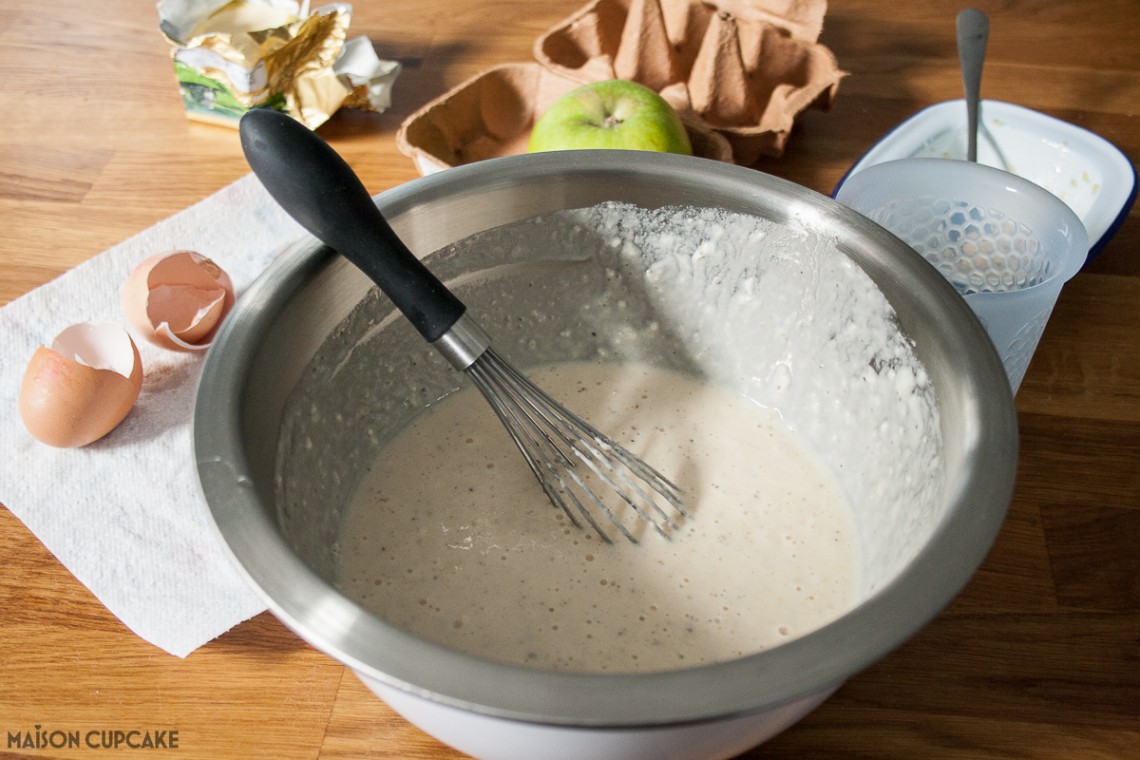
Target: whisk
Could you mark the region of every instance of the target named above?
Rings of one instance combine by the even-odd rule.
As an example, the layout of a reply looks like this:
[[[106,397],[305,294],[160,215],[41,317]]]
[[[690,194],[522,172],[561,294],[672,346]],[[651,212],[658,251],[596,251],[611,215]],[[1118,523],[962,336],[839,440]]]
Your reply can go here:
[[[490,338],[457,297],[401,242],[349,165],[319,136],[286,114],[262,107],[247,112],[240,121],[241,144],[251,168],[281,207],[312,234],[361,269],[381,289],[428,342],[455,368],[464,372],[479,389],[509,433],[551,502],[579,529],[588,524],[607,544],[612,542],[607,528],[613,528],[634,544],[639,540],[621,516],[629,515],[634,528],[641,520],[667,539],[678,528],[677,517],[687,517],[680,489],[662,474],[555,401],[493,350]]]

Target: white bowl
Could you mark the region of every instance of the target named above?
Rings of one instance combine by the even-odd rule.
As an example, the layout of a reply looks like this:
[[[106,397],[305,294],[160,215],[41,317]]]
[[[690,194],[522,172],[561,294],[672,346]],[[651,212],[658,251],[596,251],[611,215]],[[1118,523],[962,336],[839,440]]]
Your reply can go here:
[[[1121,225],[1137,195],[1136,171],[1126,156],[1110,142],[1082,128],[1031,109],[998,101],[982,100],[979,112],[978,162],[1004,170],[1037,184],[1063,200],[1077,215],[1088,231],[1089,249],[1086,262],[1094,258]],[[940,103],[920,111],[884,136],[850,169],[834,190],[834,197],[849,177],[872,165],[903,158],[940,158],[965,160],[967,143],[966,108],[963,99]]]

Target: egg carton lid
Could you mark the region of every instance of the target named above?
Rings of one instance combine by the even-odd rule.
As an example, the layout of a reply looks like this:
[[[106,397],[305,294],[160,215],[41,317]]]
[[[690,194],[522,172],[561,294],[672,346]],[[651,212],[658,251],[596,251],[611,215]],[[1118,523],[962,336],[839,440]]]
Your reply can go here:
[[[422,175],[428,175],[450,167],[485,159],[526,152],[531,128],[536,118],[558,98],[580,85],[533,62],[501,64],[480,72],[444,95],[429,102],[408,117],[397,132],[397,147],[411,158]],[[695,156],[732,163],[732,150],[725,138],[698,121],[682,116]]]
[[[634,80],[659,92],[678,112],[723,134],[733,147],[735,163],[750,165],[763,156],[781,156],[797,115],[808,107],[829,108],[837,93],[839,82],[844,77],[831,50],[817,42],[827,7],[825,0],[720,0],[708,3],[695,0],[593,0],[536,39],[533,55],[542,65],[566,77],[584,83],[614,78]]]
[[[535,62],[502,64],[483,71],[419,108],[405,119],[397,133],[397,147],[414,161],[422,174],[472,161],[524,152],[533,120],[560,95],[581,84],[615,78],[634,80],[657,91],[678,111],[699,156],[751,166],[761,155],[780,156],[798,113],[808,107],[829,107],[843,75],[829,49],[816,43],[826,10],[825,0],[722,0],[713,6],[697,0],[593,0],[535,41]],[[694,64],[701,84],[690,81]]]

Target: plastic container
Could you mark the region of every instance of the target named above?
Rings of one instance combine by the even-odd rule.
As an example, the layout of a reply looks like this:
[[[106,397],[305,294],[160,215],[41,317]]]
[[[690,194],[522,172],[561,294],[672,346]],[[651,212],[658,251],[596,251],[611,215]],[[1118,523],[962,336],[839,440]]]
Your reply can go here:
[[[837,191],[836,199],[891,231],[919,252],[953,284],[979,318],[1002,359],[1012,390],[1016,393],[1064,284],[1082,268],[1088,248],[1088,235],[1080,219],[1063,201],[1034,183],[1004,171],[976,163],[930,158],[892,160],[866,168],[848,178]]]
[[[1086,260],[1091,261],[1109,241],[1126,218],[1137,194],[1136,171],[1127,157],[1112,143],[1081,127],[1022,106],[999,101],[983,100],[980,105],[978,163],[1003,169],[1040,185],[1070,206],[1086,227],[1090,246]],[[888,161],[909,158],[966,159],[966,104],[960,99],[939,103],[919,111],[885,135],[851,168],[834,192],[833,197],[850,177],[870,166]]]

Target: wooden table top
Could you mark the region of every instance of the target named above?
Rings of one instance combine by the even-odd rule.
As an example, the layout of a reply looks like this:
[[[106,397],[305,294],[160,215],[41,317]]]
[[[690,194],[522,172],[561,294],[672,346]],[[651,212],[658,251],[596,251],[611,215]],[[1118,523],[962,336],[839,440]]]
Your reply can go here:
[[[907,644],[849,681],[821,709],[746,758],[1140,758],[1140,222],[1135,211],[1097,259],[1065,288],[1017,398],[1022,442],[1018,483],[1007,522],[984,566],[957,600]],[[5,732],[69,726],[178,731],[179,748],[163,754],[186,758],[454,758],[460,755],[408,725],[367,692],[346,668],[309,647],[268,614],[257,616],[181,661],[137,638],[103,608],[6,508],[0,511],[0,756],[23,756],[9,745]],[[247,174],[235,131],[185,120],[152,0],[3,1],[0,14],[0,304],[12,299]],[[806,111],[799,120],[786,154],[756,167],[826,193],[878,137],[923,106],[960,96],[953,21],[962,4],[941,0],[901,5],[873,0],[832,0],[821,39],[849,73],[830,112]],[[371,37],[382,56],[403,62],[393,108],[381,115],[341,111],[319,131],[347,157],[373,193],[415,178],[415,167],[395,146],[395,130],[413,110],[487,66],[531,59],[533,40],[581,5],[580,0],[386,0],[356,3],[351,31]],[[1135,0],[978,0],[992,21],[983,89],[985,97],[1018,103],[1086,127],[1118,145],[1135,163],[1140,154],[1140,9]]]

